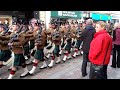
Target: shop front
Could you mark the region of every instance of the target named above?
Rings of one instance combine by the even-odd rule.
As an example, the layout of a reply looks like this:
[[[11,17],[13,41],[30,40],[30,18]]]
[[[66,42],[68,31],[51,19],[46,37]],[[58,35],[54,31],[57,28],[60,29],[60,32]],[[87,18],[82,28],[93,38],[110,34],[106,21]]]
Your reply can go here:
[[[77,20],[81,19],[81,12],[79,11],[51,11],[51,19],[55,19],[59,18],[60,22],[63,23],[67,21],[69,22],[73,21],[74,22],[79,21]]]
[[[112,22],[113,23],[120,22],[120,15],[113,15],[115,14],[111,15],[112,17],[111,23]]]

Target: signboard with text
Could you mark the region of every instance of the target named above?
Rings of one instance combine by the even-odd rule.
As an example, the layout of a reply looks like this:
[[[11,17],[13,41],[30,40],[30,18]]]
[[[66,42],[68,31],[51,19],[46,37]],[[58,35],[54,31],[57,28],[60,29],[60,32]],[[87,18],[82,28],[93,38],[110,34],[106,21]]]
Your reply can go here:
[[[81,18],[81,12],[79,11],[51,11],[51,17],[64,18]]]
[[[113,18],[111,16],[103,14],[98,14],[92,13],[91,17],[92,15],[92,19],[97,20],[107,20],[105,21],[110,20]]]

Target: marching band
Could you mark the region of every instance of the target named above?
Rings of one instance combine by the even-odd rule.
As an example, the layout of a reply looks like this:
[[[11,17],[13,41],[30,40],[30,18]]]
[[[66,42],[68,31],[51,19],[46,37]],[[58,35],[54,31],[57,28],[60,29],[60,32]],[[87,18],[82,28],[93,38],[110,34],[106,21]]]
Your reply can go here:
[[[39,68],[42,69],[49,67],[53,67],[54,65],[54,61],[56,64],[57,64],[61,62],[62,61],[64,62],[68,60],[69,59],[75,58],[77,56],[82,55],[82,50],[81,46],[82,42],[81,38],[81,34],[84,28],[83,26],[77,23],[79,22],[71,23],[70,22],[62,23],[60,26],[59,21],[51,21],[48,29],[45,28],[38,19],[33,18],[33,19],[30,20],[29,25],[24,23],[20,24],[16,21],[14,21],[10,27],[6,27],[5,25],[1,24],[0,25],[0,68],[2,68],[4,66],[8,66],[10,70],[10,73],[8,79],[13,79],[18,68],[20,66],[22,67],[24,72],[20,75],[20,77],[24,77],[28,75],[33,75],[39,63],[42,62],[42,66]],[[33,66],[31,70],[29,71],[27,67],[28,64],[33,64]],[[46,60],[50,58],[51,57],[52,57],[50,62],[47,66]],[[64,54],[64,56],[62,60],[61,55]],[[57,61],[55,62],[55,60],[56,57]],[[72,54],[73,51],[73,56]]]

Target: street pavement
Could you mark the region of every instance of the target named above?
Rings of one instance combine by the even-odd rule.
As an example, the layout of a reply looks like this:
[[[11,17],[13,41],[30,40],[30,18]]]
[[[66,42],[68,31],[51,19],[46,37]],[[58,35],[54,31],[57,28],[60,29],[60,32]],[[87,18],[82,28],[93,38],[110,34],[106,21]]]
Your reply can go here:
[[[14,77],[14,79],[89,79],[89,75],[90,63],[88,63],[87,71],[88,75],[86,77],[82,77],[81,73],[82,57],[83,56],[77,56],[76,58],[72,58],[72,59],[65,61],[67,62],[62,62],[59,64],[53,64],[55,65],[51,68],[39,69],[42,64],[43,63],[39,63],[39,64],[33,76],[27,76],[23,78],[18,77],[23,73],[23,70],[20,66],[19,69],[16,73]],[[110,63],[108,67],[108,79],[120,79],[120,68],[119,68],[113,69],[115,68],[110,67],[111,63],[111,59],[110,62]],[[5,79],[7,79],[9,75],[8,67],[4,66],[6,67],[1,68],[0,71],[0,78]],[[32,65],[28,65],[28,69],[30,70],[32,69]],[[50,62],[51,57],[47,62],[48,65]],[[63,57],[62,55],[61,60]]]

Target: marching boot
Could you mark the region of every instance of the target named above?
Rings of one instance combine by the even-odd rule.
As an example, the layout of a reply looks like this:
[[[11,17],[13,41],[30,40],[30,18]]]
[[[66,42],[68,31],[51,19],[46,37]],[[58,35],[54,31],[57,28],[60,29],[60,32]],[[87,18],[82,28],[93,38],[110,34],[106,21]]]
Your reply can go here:
[[[29,72],[26,66],[24,69],[23,67],[24,72],[23,75],[22,73],[20,77],[26,77],[24,76],[28,75]]]
[[[8,78],[9,79],[13,79],[13,76],[15,75],[10,74]]]
[[[32,70],[30,71],[29,72],[30,75],[33,75],[37,67],[38,63],[34,63],[33,66]]]
[[[52,58],[51,63],[47,66],[52,67],[53,66],[55,58],[55,56],[52,56]]]
[[[75,59],[76,55],[76,52],[74,52],[73,56]]]
[[[65,62],[68,56],[68,54],[67,52],[64,56],[63,61]]]
[[[51,63],[47,66],[52,67],[53,67],[54,61],[55,60],[51,60]]]
[[[35,71],[37,67],[35,66],[34,65],[31,71],[29,71],[30,76],[31,75],[34,74]]]
[[[57,64],[61,62],[61,61],[60,57],[57,57],[56,65]]]
[[[47,65],[45,61],[43,61],[43,65],[39,68],[42,69],[47,68]]]
[[[80,55],[80,51],[77,51],[76,55],[79,56]]]
[[[72,58],[71,53],[69,53],[67,59],[71,59]]]
[[[81,51],[80,54],[83,55],[83,51]]]
[[[9,77],[7,78],[9,79],[13,79],[14,76],[16,71],[11,70],[10,73]]]

